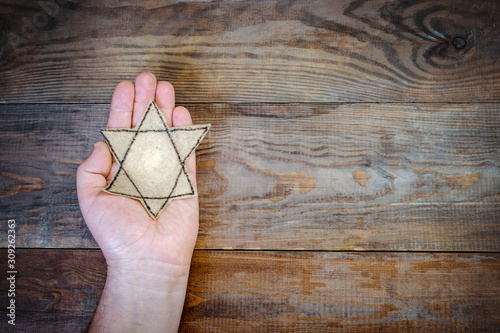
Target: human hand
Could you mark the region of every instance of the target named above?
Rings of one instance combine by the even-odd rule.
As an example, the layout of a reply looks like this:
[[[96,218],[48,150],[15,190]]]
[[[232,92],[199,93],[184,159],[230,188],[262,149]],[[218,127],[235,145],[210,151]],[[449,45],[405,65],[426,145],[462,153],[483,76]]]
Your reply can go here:
[[[77,174],[77,186],[79,202],[84,219],[105,256],[108,267],[108,276],[106,284],[93,325],[93,328],[111,330],[118,327],[106,326],[110,318],[109,312],[112,306],[123,307],[120,311],[122,315],[128,311],[126,304],[133,295],[126,287],[142,294],[135,296],[149,299],[145,306],[150,310],[157,310],[158,306],[168,310],[168,315],[176,314],[168,322],[169,327],[176,330],[175,321],[180,319],[192,254],[196,240],[198,229],[199,213],[197,197],[173,200],[156,220],[152,219],[139,201],[121,196],[112,195],[102,191],[113,177],[118,167],[105,143],[98,142],[89,158],[79,166]],[[135,84],[125,81],[118,84],[113,95],[107,128],[129,128],[134,127],[144,112],[150,100],[154,99],[167,121],[169,127],[191,125],[190,113],[184,107],[175,107],[174,88],[167,82],[158,82],[152,73],[142,73],[136,77]],[[196,187],[196,168],[194,152],[185,165]],[[148,317],[146,321],[156,321],[159,319]],[[146,326],[138,325],[137,329],[145,330]],[[128,326],[121,326],[121,329],[130,329],[131,322]],[[148,331],[155,331],[149,325]]]

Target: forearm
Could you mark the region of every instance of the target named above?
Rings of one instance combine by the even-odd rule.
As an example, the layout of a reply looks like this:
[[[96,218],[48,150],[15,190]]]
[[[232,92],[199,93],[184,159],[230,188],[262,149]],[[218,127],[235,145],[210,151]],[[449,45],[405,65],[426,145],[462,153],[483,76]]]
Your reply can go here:
[[[116,268],[108,266],[108,273],[105,287],[91,326],[89,332],[177,332],[181,316],[185,298],[189,267],[173,267],[162,264],[156,263],[152,265],[140,265],[143,267],[125,268]]]

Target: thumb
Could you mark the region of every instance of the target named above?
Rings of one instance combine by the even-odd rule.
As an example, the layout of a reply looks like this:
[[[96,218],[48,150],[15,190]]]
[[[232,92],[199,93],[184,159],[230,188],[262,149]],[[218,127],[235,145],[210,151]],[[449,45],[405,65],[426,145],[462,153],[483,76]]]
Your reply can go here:
[[[103,142],[98,142],[94,145],[94,149],[90,156],[78,167],[77,174],[77,189],[79,201],[83,202],[90,197],[96,196],[107,184],[107,177],[111,171],[112,163],[112,157],[107,145]]]

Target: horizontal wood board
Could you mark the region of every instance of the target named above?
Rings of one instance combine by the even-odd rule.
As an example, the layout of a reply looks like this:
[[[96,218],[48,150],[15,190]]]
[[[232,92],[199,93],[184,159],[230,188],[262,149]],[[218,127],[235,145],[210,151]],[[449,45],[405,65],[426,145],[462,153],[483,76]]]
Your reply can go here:
[[[352,104],[293,104],[281,105],[259,104],[187,104],[196,123],[212,123],[212,129],[197,151],[201,219],[197,249],[212,249],[401,250],[499,251],[500,246],[500,104],[391,104],[356,103]],[[3,216],[18,219],[19,247],[97,247],[81,216],[76,196],[75,169],[89,154],[95,141],[102,140],[99,130],[105,127],[109,105],[86,104],[10,104],[0,106],[1,127],[0,210]],[[6,238],[5,225],[1,225],[0,242]]]
[[[1,0],[0,8],[0,102],[20,103],[41,102],[64,102],[107,103],[114,87],[122,79],[132,80],[141,70],[153,71],[159,79],[171,81],[177,90],[178,102],[189,102],[435,102],[497,102],[500,97],[500,3],[496,0],[458,0],[388,1],[384,0],[216,1],[181,1],[135,0],[106,2],[94,0],[59,1],[62,5],[44,8],[39,1]]]
[[[0,332],[87,332],[106,279],[106,264],[81,216],[76,196],[75,172],[105,127],[111,94],[119,80],[132,80],[140,71],[150,71],[175,85],[178,104],[186,104],[196,123],[212,123],[212,130],[198,150],[198,180],[200,196],[200,230],[193,261],[180,332],[500,332],[500,3],[496,0],[350,0],[140,1],[56,0],[52,1],[0,0],[0,216],[17,219],[17,326],[13,328],[0,319]],[[6,318],[7,280],[0,273],[0,317]],[[0,223],[0,246],[7,244],[6,223]],[[0,249],[0,259],[5,262],[6,249]]]
[[[376,332],[497,332],[500,324],[500,255],[489,253],[475,254],[439,253],[331,253],[290,251],[282,252],[248,251],[195,251],[180,332],[338,332]],[[45,331],[86,332],[104,285],[106,273],[105,261],[99,250],[43,250],[27,249],[18,251],[16,289],[17,317],[15,331],[0,320],[1,332],[37,332],[41,326]],[[6,279],[0,279],[0,292],[4,294],[7,287]],[[1,297],[0,316],[5,317],[5,300]]]

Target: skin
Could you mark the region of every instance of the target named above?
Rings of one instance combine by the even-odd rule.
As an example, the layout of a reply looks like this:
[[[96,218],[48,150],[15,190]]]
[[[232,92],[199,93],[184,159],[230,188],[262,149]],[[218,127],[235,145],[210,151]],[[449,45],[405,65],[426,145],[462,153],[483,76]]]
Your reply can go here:
[[[107,267],[107,278],[104,290],[89,331],[94,332],[177,332],[184,303],[191,259],[198,231],[199,216],[198,197],[173,200],[156,221],[151,219],[140,202],[132,199],[109,194],[102,191],[110,181],[118,167],[105,143],[97,142],[91,155],[79,167],[77,173],[77,190],[81,210],[88,227],[101,249],[106,259]],[[152,73],[140,73],[134,83],[125,81],[118,84],[113,95],[107,128],[133,128],[145,110],[150,99],[154,99],[167,120],[169,126],[185,126],[193,124],[187,108],[175,106],[175,95],[173,86],[167,82],[158,82]],[[185,164],[196,187],[196,165],[194,153]]]

